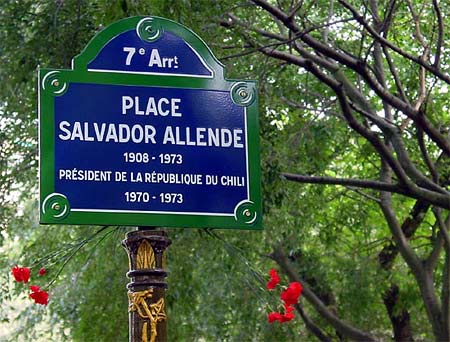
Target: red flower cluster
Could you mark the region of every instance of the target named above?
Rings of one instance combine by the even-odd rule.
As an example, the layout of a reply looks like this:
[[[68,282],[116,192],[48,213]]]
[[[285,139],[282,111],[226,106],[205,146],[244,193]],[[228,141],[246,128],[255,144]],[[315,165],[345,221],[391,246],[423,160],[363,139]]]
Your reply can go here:
[[[17,265],[12,268],[12,273],[14,277],[17,282],[22,282],[26,283],[29,281],[30,277],[30,269],[26,267],[18,267]]]
[[[279,321],[280,323],[284,323],[287,322],[291,320],[295,317],[293,311],[294,311],[294,307],[285,305],[285,312],[286,313],[282,314],[278,312],[272,312],[268,314],[268,319],[269,323],[274,323],[272,322]]]
[[[270,279],[266,286],[268,290],[272,290],[276,288],[276,287],[280,281],[280,278],[275,269],[272,269],[269,271]]]
[[[298,282],[291,282],[288,287],[280,295],[281,300],[283,301],[284,307],[284,313],[276,312],[272,312],[268,314],[268,320],[270,324],[276,321],[283,323],[287,322],[291,320],[295,317],[294,313],[294,309],[293,305],[297,303],[302,291],[302,285]],[[269,273],[270,279],[267,285],[267,289],[272,290],[279,284],[280,278],[277,273],[275,269],[271,269]]]
[[[35,301],[35,303],[43,305],[47,305],[49,296],[48,292],[41,290],[39,286],[32,286],[34,285],[30,286],[30,290],[32,291],[29,296]]]
[[[303,289],[302,290],[302,285],[298,282],[291,282],[286,290],[285,290],[281,293],[280,297],[284,302],[287,306],[293,305],[297,303]]]
[[[47,305],[49,296],[48,292],[41,290],[40,286],[32,285],[30,287],[31,292],[29,296],[35,301],[35,303],[43,305]],[[25,284],[29,281],[31,272],[30,268],[24,267],[19,267],[16,265],[11,269],[14,279],[18,282],[24,282]],[[46,274],[46,268],[41,268],[38,272],[38,276],[42,276]]]

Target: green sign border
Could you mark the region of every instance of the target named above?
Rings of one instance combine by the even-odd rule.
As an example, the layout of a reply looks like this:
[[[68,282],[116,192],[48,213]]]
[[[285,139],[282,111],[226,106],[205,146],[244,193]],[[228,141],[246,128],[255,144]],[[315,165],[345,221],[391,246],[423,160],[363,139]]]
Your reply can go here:
[[[225,80],[223,65],[218,61],[205,43],[191,30],[173,21],[158,17],[145,17],[141,16],[124,19],[112,24],[97,34],[80,54],[73,59],[72,70],[42,69],[38,70],[40,169],[39,173],[40,195],[40,224],[75,224],[182,227],[207,228],[262,229],[262,216],[258,110],[257,88],[255,81],[241,80]],[[249,200],[240,204],[236,209],[233,216],[202,215],[170,213],[164,214],[141,213],[70,211],[70,204],[64,194],[55,193],[55,127],[54,98],[63,95],[71,82],[91,84],[145,86],[229,91],[234,102],[246,108],[248,170]],[[191,46],[199,54],[214,73],[214,78],[164,75],[132,74],[88,71],[87,66],[110,40],[120,34],[133,29],[143,30],[139,36],[148,42],[158,38],[158,32],[169,31],[179,36]]]

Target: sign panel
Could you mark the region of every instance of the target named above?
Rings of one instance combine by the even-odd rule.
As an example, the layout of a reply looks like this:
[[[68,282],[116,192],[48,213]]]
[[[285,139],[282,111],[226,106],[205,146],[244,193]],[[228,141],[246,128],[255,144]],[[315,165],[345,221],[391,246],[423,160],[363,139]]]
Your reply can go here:
[[[79,224],[102,224],[220,228],[261,229],[261,210],[257,96],[255,82],[224,80],[222,67],[205,44],[190,30],[174,22],[159,17],[133,17],[113,24],[98,34],[80,55],[74,58],[72,70],[40,69],[39,76],[40,145],[40,223]]]

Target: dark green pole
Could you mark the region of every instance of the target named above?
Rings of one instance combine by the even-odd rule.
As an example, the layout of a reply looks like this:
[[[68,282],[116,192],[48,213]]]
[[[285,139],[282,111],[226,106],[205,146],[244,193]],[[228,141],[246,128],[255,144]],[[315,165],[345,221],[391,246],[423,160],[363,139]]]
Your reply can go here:
[[[126,276],[132,279],[127,286],[129,302],[129,342],[163,342],[167,341],[166,319],[167,321],[165,294],[167,286],[165,279],[167,275],[165,261],[165,250],[171,243],[165,231],[157,228],[149,227],[139,227],[138,230],[127,233],[125,239],[122,243],[128,254],[129,260],[129,270]]]

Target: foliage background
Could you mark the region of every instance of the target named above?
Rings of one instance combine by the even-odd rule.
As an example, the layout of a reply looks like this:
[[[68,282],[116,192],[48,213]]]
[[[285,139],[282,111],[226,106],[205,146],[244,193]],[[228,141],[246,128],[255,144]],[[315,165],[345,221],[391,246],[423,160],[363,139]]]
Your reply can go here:
[[[50,290],[50,305],[45,308],[30,304],[25,295],[24,287],[13,283],[9,269],[14,265],[33,265],[33,271],[44,265],[48,270],[47,276],[34,280],[44,287],[57,273],[64,262],[98,227],[38,226],[37,189],[37,135],[36,82],[37,67],[70,68],[71,60],[101,28],[121,18],[136,15],[157,15],[178,21],[198,33],[211,47],[220,58],[221,35],[212,22],[221,15],[221,3],[206,1],[19,1],[5,0],[0,6],[0,78],[2,82],[0,93],[1,195],[1,290],[2,310],[0,314],[3,332],[0,339],[23,341],[33,340],[44,341],[126,341],[128,336],[126,284],[127,256],[120,244],[127,229],[111,227],[109,236],[97,244],[103,235],[96,238],[76,253],[67,264]],[[265,293],[260,273],[268,271],[269,263],[258,255],[265,252],[263,232],[217,232],[226,240],[234,244],[228,250],[225,243],[201,231],[187,230],[171,230],[169,234],[174,243],[170,248],[168,264],[170,269],[168,303],[170,340],[246,340],[264,336],[271,338],[295,333],[292,327],[274,329],[266,323],[267,302],[273,299]],[[233,61],[228,68],[227,77],[256,78],[258,72],[251,72],[249,64]],[[47,260],[55,252],[61,253]]]
[[[380,270],[377,258],[380,249],[391,237],[376,204],[352,189],[290,183],[282,179],[279,172],[349,176],[357,178],[370,178],[379,172],[375,151],[365,140],[357,137],[333,115],[325,117],[313,108],[322,106],[331,112],[336,110],[336,100],[327,88],[296,67],[253,53],[236,55],[246,44],[239,32],[227,30],[219,25],[224,13],[233,10],[247,21],[259,13],[246,2],[234,0],[220,1],[171,0],[167,1],[87,0],[3,0],[0,6],[0,158],[0,260],[1,330],[6,332],[0,338],[10,341],[127,341],[126,252],[120,247],[126,228],[110,227],[93,236],[100,227],[39,226],[37,202],[37,142],[36,67],[69,68],[71,60],[101,28],[121,18],[136,15],[158,15],[180,22],[201,36],[225,65],[227,78],[256,78],[260,81],[261,143],[265,221],[264,232],[180,230],[169,230],[173,243],[169,250],[169,289],[167,293],[169,320],[169,341],[291,341],[314,340],[299,318],[288,324],[267,324],[267,312],[279,309],[278,295],[264,290],[268,271],[274,264],[268,257],[273,245],[282,244],[300,273],[326,301],[327,305],[343,319],[383,340],[389,340],[393,334],[380,294],[387,289],[393,276],[402,289],[401,303],[409,308],[416,340],[428,340],[432,335],[415,283],[401,259],[397,257],[391,273]],[[16,264],[48,267],[48,276],[37,280],[42,286],[55,279],[50,289],[51,301],[47,308],[31,305],[24,294],[23,287],[13,283],[9,269]],[[305,302],[304,309],[331,336],[335,331]],[[413,201],[400,198],[397,209],[405,216]],[[427,241],[419,239],[430,232],[425,229],[415,242],[418,249],[426,247]],[[356,49],[356,43],[350,39],[341,43]],[[327,8],[329,1],[316,1],[318,7]],[[268,20],[264,23],[270,28],[277,24]],[[405,79],[413,70],[403,70]]]

